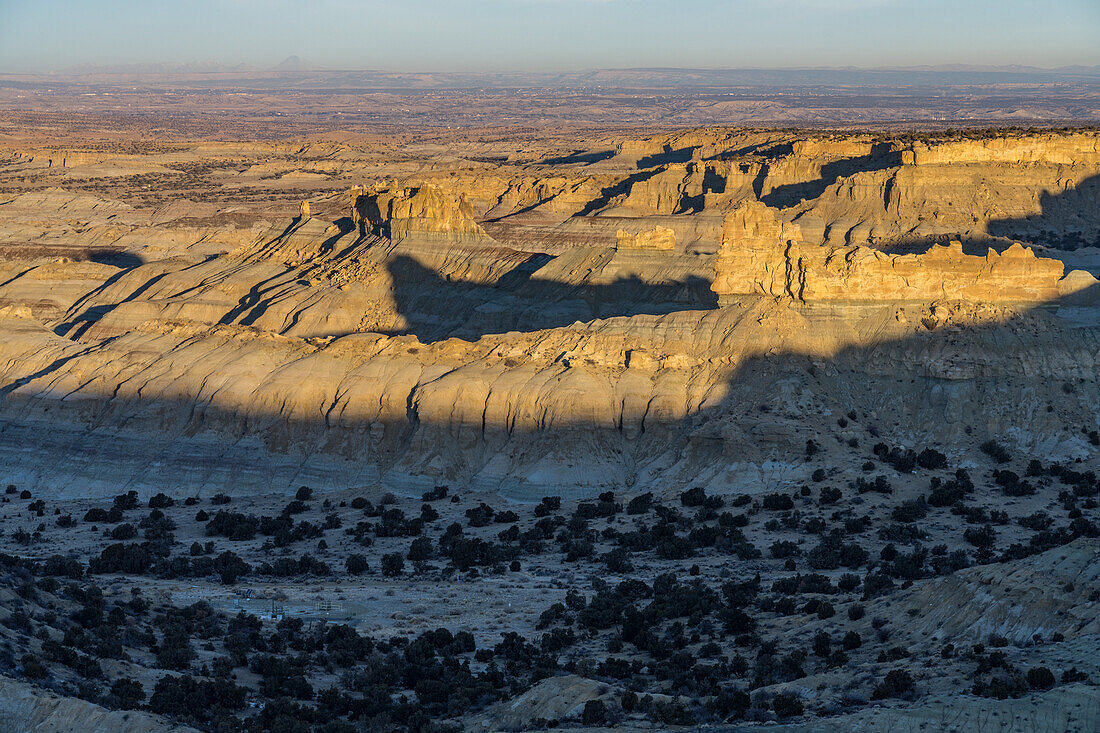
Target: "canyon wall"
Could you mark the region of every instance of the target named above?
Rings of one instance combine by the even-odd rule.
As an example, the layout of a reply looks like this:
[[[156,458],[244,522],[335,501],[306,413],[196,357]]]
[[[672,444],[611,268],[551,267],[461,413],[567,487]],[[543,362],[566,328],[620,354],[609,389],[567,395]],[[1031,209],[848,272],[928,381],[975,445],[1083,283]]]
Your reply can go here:
[[[723,229],[723,244],[715,262],[716,275],[712,287],[720,299],[753,294],[793,298],[802,302],[823,301],[850,302],[928,302],[936,300],[960,300],[991,303],[1044,303],[1095,287],[1097,280],[1082,270],[1063,278],[1064,264],[1058,260],[1037,257],[1032,250],[1015,243],[1000,253],[990,248],[984,256],[966,255],[960,242],[954,241],[945,246],[933,245],[922,254],[891,255],[865,246],[833,247],[804,241],[800,226],[780,220],[774,210],[759,202],[743,202],[726,216]]]
[[[393,157],[371,167],[359,151],[332,145],[265,150],[261,172],[249,172],[235,146],[186,151],[186,159],[216,154],[213,180],[257,186],[270,175],[290,176],[279,201],[216,206],[177,198],[150,207],[52,187],[0,200],[0,480],[66,492],[274,490],[377,485],[414,492],[438,483],[491,489],[518,498],[610,488],[752,490],[806,479],[805,443],[813,438],[829,453],[873,434],[902,445],[932,444],[960,458],[987,434],[1028,450],[1069,460],[1088,454],[1087,432],[1095,430],[1100,340],[1092,248],[1048,239],[995,235],[992,230],[1095,234],[1100,219],[1088,195],[1097,172],[1094,133],[1004,136],[1004,141],[883,139],[875,136],[707,129],[630,142],[597,141],[592,152],[552,153],[495,163]],[[300,178],[313,165],[347,173],[341,180]],[[851,412],[860,426],[839,427],[837,418]],[[97,258],[90,245],[109,249],[112,259]]]

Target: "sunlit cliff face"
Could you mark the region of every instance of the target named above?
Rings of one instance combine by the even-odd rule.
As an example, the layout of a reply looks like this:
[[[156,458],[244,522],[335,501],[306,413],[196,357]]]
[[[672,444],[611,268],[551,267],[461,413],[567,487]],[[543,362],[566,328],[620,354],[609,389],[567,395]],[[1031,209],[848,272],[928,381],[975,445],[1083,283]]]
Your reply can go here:
[[[124,474],[142,481],[291,485],[306,473],[314,483],[430,486],[440,480],[537,496],[549,484],[584,493],[607,487],[668,488],[801,477],[800,454],[808,438],[835,432],[835,416],[858,410],[895,442],[935,440],[950,453],[992,430],[1027,446],[1074,458],[1097,401],[1096,264],[1100,209],[1095,193],[1100,160],[1095,133],[1018,135],[948,142],[701,131],[616,143],[608,154],[553,156],[538,162],[487,165],[344,146],[182,150],[176,154],[201,168],[192,190],[173,188],[156,201],[103,199],[91,184],[119,162],[64,153],[64,160],[91,167],[87,178],[55,180],[33,155],[22,158],[23,173],[67,186],[28,191],[0,204],[0,331],[0,393],[6,470],[23,483],[41,479],[42,452],[52,454],[55,483],[109,488]],[[219,204],[197,201],[209,183],[265,190],[277,201]],[[125,160],[149,172],[178,165],[171,154]]]

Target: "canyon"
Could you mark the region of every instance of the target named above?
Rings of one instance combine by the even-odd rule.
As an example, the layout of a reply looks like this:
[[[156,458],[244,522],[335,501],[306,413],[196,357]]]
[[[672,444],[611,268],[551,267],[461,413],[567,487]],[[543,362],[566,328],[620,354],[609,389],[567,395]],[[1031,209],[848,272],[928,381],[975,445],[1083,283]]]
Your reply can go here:
[[[880,730],[888,728],[1095,729],[1100,711],[1096,599],[1100,435],[1100,134],[1094,128],[857,129],[697,126],[442,129],[256,136],[254,118],[218,122],[209,135],[149,134],[57,123],[63,134],[28,117],[25,128],[0,136],[0,485],[10,487],[0,498],[0,721],[17,729],[244,730],[311,721],[302,730],[668,729]]]
[[[807,438],[825,432],[829,416],[854,411],[873,416],[882,434],[908,443],[933,439],[946,450],[964,451],[968,435],[1008,434],[1019,447],[1077,459],[1094,412],[1097,290],[1100,151],[1095,133],[1014,135],[975,140],[879,141],[864,135],[817,136],[703,130],[607,143],[616,153],[593,163],[529,162],[486,170],[470,163],[403,175],[400,163],[385,163],[374,184],[346,146],[270,151],[275,159],[239,173],[226,167],[238,149],[175,152],[177,159],[202,158],[223,187],[259,166],[283,179],[307,168],[336,170],[314,184],[308,205],[263,213],[169,197],[148,207],[55,186],[14,195],[0,205],[0,244],[9,254],[0,277],[5,481],[86,488],[221,487],[374,484],[417,491],[444,482],[536,498],[551,484],[582,494],[609,488],[644,490],[798,475],[796,458]],[[74,160],[73,153],[11,153],[8,173],[55,170],[41,160]],[[58,457],[48,476],[37,472],[43,450]]]

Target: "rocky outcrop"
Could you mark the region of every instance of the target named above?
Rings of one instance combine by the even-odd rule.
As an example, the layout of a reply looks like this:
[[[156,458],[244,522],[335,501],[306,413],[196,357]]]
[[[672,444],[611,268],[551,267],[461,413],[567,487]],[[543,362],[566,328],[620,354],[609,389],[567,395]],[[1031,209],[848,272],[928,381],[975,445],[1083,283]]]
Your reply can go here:
[[[412,238],[440,238],[453,241],[486,240],[490,239],[475,219],[473,211],[464,195],[452,196],[433,186],[421,186],[413,188],[392,188],[369,193],[358,187],[351,190],[353,221],[371,228],[375,232],[396,241]]]
[[[524,177],[511,181],[506,189],[486,212],[486,218],[511,217],[518,219],[546,219],[559,222],[584,209],[587,204],[599,196],[602,188],[609,184],[597,177],[589,176],[567,177],[551,175],[535,177]]]
[[[676,238],[673,230],[662,226],[658,226],[652,229],[632,234],[623,229],[619,229],[616,234],[617,249],[624,250],[671,251],[675,249]]]
[[[926,330],[924,308],[881,304],[853,314],[848,305],[805,314],[795,302],[768,299],[739,307],[617,318],[430,342],[413,336],[358,332],[335,338],[305,339],[279,335],[252,325],[201,325],[181,311],[176,320],[150,317],[103,335],[89,329],[82,342],[62,338],[32,319],[0,319],[4,358],[1,368],[0,481],[33,487],[45,480],[56,493],[111,496],[122,489],[216,491],[232,486],[294,487],[304,480],[317,487],[385,484],[396,489],[423,490],[438,482],[503,491],[516,497],[632,486],[634,490],[764,486],[806,465],[801,457],[807,436],[829,431],[833,415],[855,410],[885,425],[903,425],[909,441],[964,441],[977,404],[987,433],[1014,435],[1038,455],[1088,455],[1087,438],[1062,434],[1062,425],[1087,425],[1096,412],[1096,331],[1071,331],[1049,315],[999,311],[985,328],[964,317],[953,328]],[[431,332],[452,311],[467,312],[462,291],[436,282],[430,294],[439,316],[415,302],[406,311],[413,333]],[[527,317],[546,318],[547,301],[540,301]],[[44,452],[50,455],[48,478],[40,473]],[[1077,385],[1071,396],[1060,389],[1067,380]],[[763,399],[775,406],[766,413],[757,410]]]
[[[759,488],[803,476],[805,440],[835,431],[837,414],[870,415],[891,443],[973,447],[974,435],[1004,435],[1039,456],[1088,457],[1080,427],[1096,422],[1096,280],[1019,246],[976,255],[955,245],[895,255],[859,244],[901,232],[923,239],[922,225],[938,228],[1037,206],[1048,181],[1061,179],[1078,197],[1085,164],[897,163],[896,148],[866,136],[799,139],[791,132],[724,133],[706,130],[674,135],[594,163],[458,163],[469,168],[373,169],[357,181],[401,172],[403,184],[292,193],[268,205],[279,213],[231,250],[195,257],[193,217],[212,228],[240,209],[176,200],[149,211],[55,190],[20,196],[0,205],[0,239],[13,244],[34,230],[61,244],[95,237],[187,236],[167,252],[141,248],[142,261],[116,265],[50,260],[0,262],[0,481],[70,493],[114,495],[125,486],[153,490],[372,485],[417,489],[441,481],[525,495],[603,489]],[[825,188],[811,203],[780,207],[755,200],[802,184]],[[1050,220],[1062,229],[1091,221],[1077,198],[1058,195],[1065,210]],[[308,195],[312,217],[294,217]],[[879,168],[825,179],[852,167]],[[236,165],[216,175],[238,177]]]
[[[949,141],[916,142],[902,154],[904,164],[927,165],[987,163],[1006,163],[1014,165],[1038,163],[1046,165],[1100,165],[1100,137],[1092,132],[1077,133],[1047,133]]]
[[[902,245],[951,238],[977,242],[991,238],[1022,239],[1039,245],[1075,247],[1100,241],[1100,152],[1100,138],[1095,132],[1065,135],[1022,135],[948,141],[916,141],[906,146],[892,145],[886,154],[832,164],[815,189],[793,186],[785,197],[761,197],[776,206],[790,206],[791,217],[800,224],[808,240],[820,238],[835,247],[843,244]]]
[[[959,241],[945,246],[934,245],[924,254],[892,255],[864,246],[834,248],[804,241],[799,225],[780,220],[775,211],[758,202],[744,202],[726,216],[722,249],[716,260],[713,290],[721,297],[757,294],[808,301],[847,301],[927,302],[937,300],[957,300],[994,303],[1027,303],[1048,302],[1092,287],[1097,281],[1085,272],[1064,279],[1061,261],[1036,257],[1033,251],[1015,243],[1000,254],[990,248],[985,256],[966,255]]]
[[[497,704],[469,722],[469,729],[479,731],[509,731],[528,730],[536,726],[538,722],[547,720],[580,722],[585,704],[593,700],[599,700],[609,705],[614,704],[620,691],[606,684],[571,674],[544,679],[525,692],[512,699]]]
[[[782,220],[765,204],[749,201],[739,205],[726,215],[723,226],[722,245],[715,261],[715,276],[711,288],[721,298],[729,296],[755,294],[794,296],[799,287],[788,261],[789,248],[803,241],[799,227]]]
[[[111,731],[115,733],[198,733],[192,728],[171,723],[159,716],[140,711],[112,711],[78,698],[63,696],[14,679],[0,677],[0,730],[28,733],[69,733],[75,731]]]
[[[881,602],[877,606],[895,605],[894,609],[915,607],[922,611],[908,622],[906,632],[914,638],[930,639],[940,643],[979,643],[993,635],[1003,636],[1015,644],[1024,645],[1037,637],[1045,639],[1056,633],[1067,639],[1100,635],[1100,619],[1091,596],[1100,581],[1100,540],[1080,538],[1064,546],[1013,562],[982,565],[924,583],[897,598]]]
[[[668,215],[682,213],[692,208],[691,201],[702,198],[705,167],[697,162],[668,165],[643,176],[639,176],[637,180],[628,180],[629,190],[611,199],[610,203],[596,212],[597,216],[641,216]]]

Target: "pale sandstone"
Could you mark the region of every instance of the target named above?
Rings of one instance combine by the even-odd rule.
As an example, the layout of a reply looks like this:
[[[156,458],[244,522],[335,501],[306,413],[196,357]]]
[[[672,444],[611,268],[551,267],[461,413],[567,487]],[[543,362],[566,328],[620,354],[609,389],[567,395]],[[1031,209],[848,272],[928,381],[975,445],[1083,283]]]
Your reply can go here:
[[[416,236],[441,236],[451,239],[489,239],[474,217],[474,213],[465,195],[451,196],[433,185],[413,188],[386,189],[367,194],[357,194],[358,189],[352,189],[353,220],[366,222],[377,230],[385,230],[390,238],[397,241]]]
[[[658,226],[654,229],[632,234],[620,228],[616,233],[617,249],[626,250],[636,249],[641,250],[671,251],[675,249],[675,232],[667,227]]]
[[[990,248],[984,257],[966,255],[957,240],[946,246],[933,245],[925,254],[892,255],[863,246],[835,248],[804,241],[800,227],[781,220],[774,210],[759,202],[744,202],[725,217],[723,246],[715,262],[716,274],[712,289],[721,297],[756,294],[792,298],[805,302],[822,301],[883,301],[894,302],[948,300],[1000,303],[1026,303],[1047,302],[1094,286],[1097,281],[1085,272],[1064,280],[1061,261],[1036,257],[1033,251],[1016,243],[999,253]]]
[[[1093,232],[1092,209],[1072,206],[1091,164],[1083,153],[1072,163],[902,163],[867,136],[799,141],[797,133],[700,130],[655,137],[631,153],[584,165],[522,169],[471,163],[459,176],[429,167],[393,183],[390,169],[360,179],[380,182],[311,194],[312,218],[289,218],[301,195],[226,252],[200,260],[189,243],[131,266],[7,261],[0,276],[3,480],[106,495],[129,483],[138,488],[265,486],[384,484],[412,489],[441,480],[523,495],[604,488],[758,488],[804,478],[805,432],[826,433],[849,409],[875,416],[881,430],[902,444],[970,445],[974,435],[1000,434],[1027,450],[1071,460],[1090,450],[1078,430],[1095,419],[1097,347],[1095,279],[1020,248],[974,257],[953,245],[918,254],[890,254],[858,244],[906,233],[982,228],[990,216],[1042,213],[1044,185],[1072,194],[1053,224]],[[0,203],[0,236],[41,231],[50,243],[91,235],[114,243],[164,229],[158,224],[221,211],[181,204],[149,212],[54,190]],[[889,167],[837,177],[809,204],[777,209],[755,200],[785,186],[811,185],[850,160]],[[329,143],[300,153],[320,166],[356,166],[355,150]],[[214,145],[228,159],[277,150],[298,155],[292,145]],[[919,199],[942,184],[948,192],[928,205]],[[283,173],[303,161],[297,159],[264,169]],[[51,477],[41,472],[43,454],[50,456]],[[1066,149],[1087,150],[1088,136]],[[649,248],[674,239],[674,249]]]

